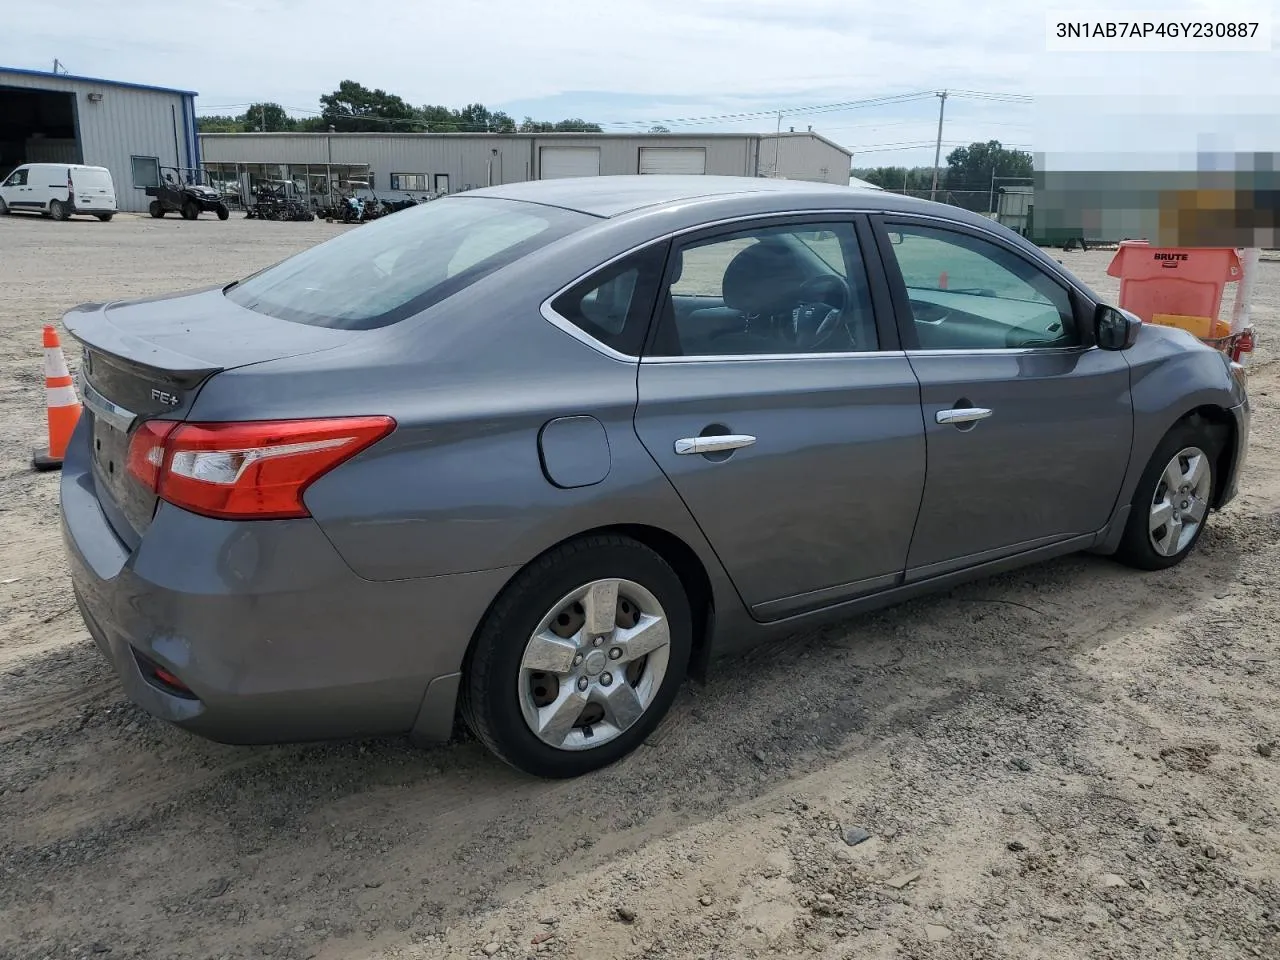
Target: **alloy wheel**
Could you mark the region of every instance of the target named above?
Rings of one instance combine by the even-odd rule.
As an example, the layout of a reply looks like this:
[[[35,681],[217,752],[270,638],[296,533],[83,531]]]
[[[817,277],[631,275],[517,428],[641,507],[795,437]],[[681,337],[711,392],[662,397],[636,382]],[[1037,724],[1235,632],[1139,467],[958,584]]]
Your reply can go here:
[[[543,617],[526,644],[519,671],[518,696],[526,725],[543,743],[560,750],[588,750],[612,741],[641,719],[656,697],[668,667],[671,640],[668,618],[655,596],[638,583],[620,579],[601,579],[584,585],[563,597]]]
[[[1172,557],[1184,550],[1194,539],[1208,511],[1212,487],[1212,468],[1207,454],[1200,447],[1190,446],[1181,450],[1169,461],[1157,482],[1149,512],[1149,536],[1153,549],[1162,556]]]

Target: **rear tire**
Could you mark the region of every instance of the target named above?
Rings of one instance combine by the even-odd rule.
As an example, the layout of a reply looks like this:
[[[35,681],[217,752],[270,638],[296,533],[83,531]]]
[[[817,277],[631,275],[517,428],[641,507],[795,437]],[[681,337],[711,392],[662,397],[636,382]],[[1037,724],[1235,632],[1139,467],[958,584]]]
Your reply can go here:
[[[154,200],[149,204],[148,211],[151,217],[159,219],[164,217],[166,211],[163,205],[158,200]]]
[[[58,200],[52,200],[49,206],[49,213],[52,218],[57,221],[65,221],[70,217],[70,212],[66,204]]]
[[[199,208],[193,200],[188,200],[183,203],[181,210],[181,214],[184,219],[191,220],[196,220],[200,212]]]
[[[500,594],[480,627],[465,666],[460,705],[466,724],[487,747],[509,764],[532,775],[551,778],[574,777],[613,763],[643,743],[668,711],[686,674],[692,643],[692,619],[687,595],[677,574],[661,556],[636,541],[613,535],[596,535],[560,546],[522,570]],[[604,604],[598,623],[604,631],[595,634],[589,617],[593,602]],[[549,650],[537,667],[529,667],[531,650]],[[538,639],[550,636],[552,641],[538,645]]]
[[[217,217],[220,221],[226,221],[229,217],[229,210],[225,204],[219,204],[215,209]]]
[[[1135,490],[1125,531],[1115,558],[1126,565],[1149,571],[1167,569],[1181,562],[1191,553],[1203,532],[1218,488],[1217,463],[1223,439],[1217,429],[1197,418],[1180,421],[1166,435],[1154,452]]]
[[[111,212],[104,213],[100,213],[95,215],[100,221],[105,222],[109,222],[112,218],[114,214]]]

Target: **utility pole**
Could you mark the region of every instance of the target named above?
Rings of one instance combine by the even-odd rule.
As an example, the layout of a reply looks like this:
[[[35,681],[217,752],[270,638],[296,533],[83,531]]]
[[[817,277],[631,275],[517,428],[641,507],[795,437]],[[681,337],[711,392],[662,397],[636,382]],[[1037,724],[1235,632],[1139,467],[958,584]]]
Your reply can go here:
[[[937,137],[930,199],[935,200],[937,191],[943,121],[947,91],[943,90],[936,94],[940,99],[940,105]]]
[[[780,109],[777,114],[777,123],[775,141],[774,160],[772,174],[774,178],[778,177],[780,135],[782,118],[782,112]]]
[[[266,132],[266,127],[265,102],[260,104],[260,117],[261,119],[260,132]]]
[[[996,177],[997,167],[993,165],[989,198],[988,213],[994,213],[994,196]]]

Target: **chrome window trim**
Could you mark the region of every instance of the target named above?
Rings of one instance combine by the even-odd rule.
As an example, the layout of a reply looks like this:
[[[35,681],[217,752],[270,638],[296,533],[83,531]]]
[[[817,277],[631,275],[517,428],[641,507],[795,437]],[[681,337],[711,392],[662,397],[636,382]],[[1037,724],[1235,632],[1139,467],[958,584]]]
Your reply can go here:
[[[601,354],[613,360],[633,364],[639,360],[637,356],[628,355],[614,349],[593,337],[551,308],[551,301],[559,297],[568,289],[590,276],[587,274],[543,302],[540,308],[540,313],[550,324]],[[601,267],[608,265],[603,263]]]
[[[615,350],[584,331],[552,308],[551,303],[570,289],[601,270],[654,244],[677,241],[688,235],[742,223],[802,217],[846,216],[850,217],[859,215],[909,218],[965,228],[987,236],[993,241],[1008,246],[1006,239],[984,227],[936,215],[861,207],[779,211],[739,215],[701,223],[649,238],[598,264],[559,288],[540,304],[540,313],[550,324],[603,355],[618,362],[637,363],[642,358]],[[853,357],[879,354],[900,355],[905,351],[868,351],[838,353],[706,356],[663,358],[643,358],[645,362],[669,362],[737,359],[813,359],[819,357]],[[1093,293],[1075,284],[1067,277],[1059,275],[1057,279],[1092,303],[1098,303]],[[914,351],[922,354],[939,355],[949,351]],[[1080,344],[1067,348],[1044,348],[1053,350],[1084,349]],[[1028,260],[1026,252],[1013,250]],[[960,354],[971,354],[975,351],[953,351]],[[1021,351],[1038,348],[1016,348]],[[1013,351],[995,350],[1001,354]]]
[[[837,359],[845,360],[861,358],[884,358],[891,357],[905,359],[907,355],[905,351],[879,351],[808,353],[703,355],[667,357],[669,356],[647,356],[641,359],[641,364],[710,363],[733,361],[738,362],[769,361],[787,361]]]
[[[992,356],[1026,355],[1030,354],[1053,355],[1076,353],[1082,354],[1101,349],[1095,345],[1078,344],[1062,347],[976,348],[965,348],[913,349],[904,351],[908,357],[955,356],[973,356],[977,355]]]

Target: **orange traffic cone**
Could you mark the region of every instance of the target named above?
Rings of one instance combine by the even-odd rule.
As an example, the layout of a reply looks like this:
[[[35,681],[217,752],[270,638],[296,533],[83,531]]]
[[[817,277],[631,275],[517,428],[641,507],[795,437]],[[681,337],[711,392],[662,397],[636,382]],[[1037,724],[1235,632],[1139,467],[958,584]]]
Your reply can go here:
[[[77,399],[72,378],[69,372],[56,329],[47,324],[43,329],[44,369],[46,382],[48,443],[47,448],[37,449],[33,457],[33,465],[37,471],[53,470],[61,468],[67,446],[81,413],[81,405]]]

